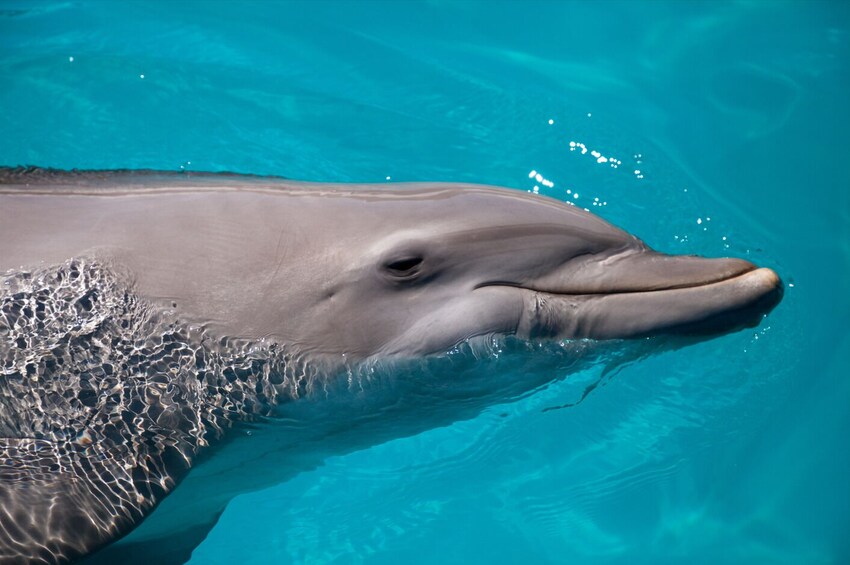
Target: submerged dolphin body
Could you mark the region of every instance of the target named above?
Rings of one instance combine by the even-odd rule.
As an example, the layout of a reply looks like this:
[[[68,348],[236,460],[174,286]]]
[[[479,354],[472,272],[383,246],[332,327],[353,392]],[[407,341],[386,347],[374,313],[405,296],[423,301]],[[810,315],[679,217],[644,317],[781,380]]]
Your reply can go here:
[[[590,213],[550,199],[499,188],[454,184],[356,185],[307,183],[245,175],[135,171],[64,171],[0,168],[0,504],[0,561],[64,562],[91,554],[137,528],[131,535],[94,555],[119,557],[121,546],[174,536],[184,541],[170,558],[183,559],[236,493],[271,485],[331,454],[447,423],[546,383],[541,376],[499,375],[481,349],[519,356],[529,365],[544,363],[547,350],[563,369],[585,346],[566,347],[561,341],[587,337],[595,343],[663,334],[714,335],[754,325],[781,299],[781,284],[775,273],[742,260],[663,255]],[[542,344],[544,354],[529,354],[527,344]]]

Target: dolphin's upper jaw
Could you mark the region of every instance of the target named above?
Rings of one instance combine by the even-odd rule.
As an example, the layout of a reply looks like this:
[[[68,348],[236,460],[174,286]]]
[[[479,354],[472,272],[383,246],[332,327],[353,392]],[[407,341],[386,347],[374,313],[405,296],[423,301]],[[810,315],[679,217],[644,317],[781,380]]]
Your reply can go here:
[[[528,284],[514,285],[523,296],[524,311],[516,333],[522,337],[615,339],[634,338],[660,334],[720,334],[755,325],[780,301],[783,293],[782,283],[775,272],[738,259],[704,259],[696,257],[668,256],[649,251],[627,255],[609,262],[597,261],[590,267],[570,268],[568,276],[562,275],[559,280],[545,279]]]

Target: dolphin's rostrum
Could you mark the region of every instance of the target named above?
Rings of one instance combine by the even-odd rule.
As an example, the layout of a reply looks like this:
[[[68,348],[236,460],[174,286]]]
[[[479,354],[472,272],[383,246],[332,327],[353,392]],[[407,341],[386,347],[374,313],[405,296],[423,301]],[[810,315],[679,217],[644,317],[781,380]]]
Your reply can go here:
[[[226,474],[208,454],[218,443],[231,460],[245,453],[283,453],[281,433],[305,434],[315,440],[337,428],[346,401],[391,405],[398,390],[433,386],[434,379],[420,376],[415,384],[398,382],[387,374],[435,373],[430,363],[454,363],[451,370],[475,372],[450,356],[469,347],[520,350],[528,343],[544,344],[541,354],[524,353],[531,364],[554,348],[561,360],[578,354],[563,340],[604,342],[664,334],[711,335],[755,325],[781,298],[782,286],[775,272],[738,259],[709,259],[659,254],[631,235],[578,208],[536,195],[492,187],[438,183],[391,185],[318,184],[244,175],[134,171],[61,171],[31,168],[0,168],[0,562],[63,562],[89,555],[130,532],[141,539],[214,521],[234,490],[220,484],[201,502],[173,491],[179,482],[199,491]],[[478,402],[454,402],[446,392],[422,395],[435,405],[416,408],[449,422],[471,406],[479,408],[545,383],[514,381],[478,388]],[[287,429],[265,424],[254,438],[222,442],[244,427],[286,414]],[[279,463],[267,464],[264,472],[243,480],[252,489],[280,479]],[[395,410],[400,435],[416,429],[414,410]],[[352,373],[373,398],[354,400]],[[359,424],[348,420],[340,437]],[[153,518],[138,526],[161,503]]]

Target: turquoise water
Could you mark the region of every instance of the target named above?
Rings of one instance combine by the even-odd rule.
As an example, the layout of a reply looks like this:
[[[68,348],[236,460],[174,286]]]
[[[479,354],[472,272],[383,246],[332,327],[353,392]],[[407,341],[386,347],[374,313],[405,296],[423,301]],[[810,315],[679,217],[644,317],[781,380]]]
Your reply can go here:
[[[483,182],[534,191],[584,206],[667,252],[741,256],[777,270],[788,285],[784,301],[760,327],[647,359],[624,368],[575,407],[546,410],[575,401],[598,374],[577,374],[519,401],[491,407],[478,417],[330,459],[273,488],[237,497],[193,555],[191,563],[850,563],[850,380],[848,374],[850,303],[850,9],[844,2],[508,3],[457,2],[389,3],[194,3],[0,2],[0,163],[86,168],[137,167],[252,172],[323,181],[441,180]]]

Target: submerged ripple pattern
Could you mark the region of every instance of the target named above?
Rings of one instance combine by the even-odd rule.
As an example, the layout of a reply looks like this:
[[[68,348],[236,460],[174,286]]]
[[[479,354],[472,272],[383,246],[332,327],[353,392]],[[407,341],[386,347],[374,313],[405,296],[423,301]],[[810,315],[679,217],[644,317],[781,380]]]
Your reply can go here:
[[[125,279],[97,262],[79,259],[39,271],[7,274],[0,281],[0,555],[0,562],[58,563],[84,555],[129,531],[170,492],[192,465],[199,451],[237,422],[267,415],[273,405],[309,392],[311,379],[299,356],[285,352],[281,346],[212,339],[201,329],[179,322],[174,311],[157,308],[135,297]]]

